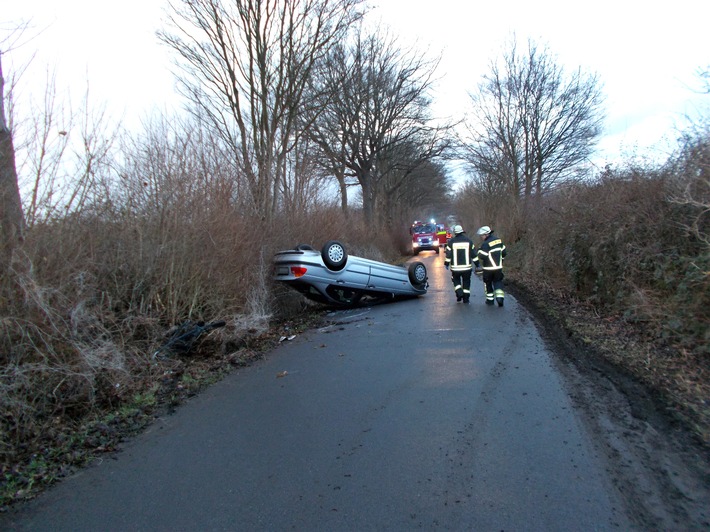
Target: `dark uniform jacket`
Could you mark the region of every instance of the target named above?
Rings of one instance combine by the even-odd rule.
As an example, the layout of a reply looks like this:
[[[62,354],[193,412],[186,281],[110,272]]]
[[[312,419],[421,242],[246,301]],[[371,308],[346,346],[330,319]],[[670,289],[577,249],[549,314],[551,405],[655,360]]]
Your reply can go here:
[[[445,252],[445,264],[450,266],[451,271],[464,271],[472,269],[474,263],[477,259],[475,251],[475,246],[472,240],[462,232],[447,241]]]
[[[502,262],[507,252],[502,240],[492,233],[490,233],[486,239],[482,243],[478,250],[477,259],[484,270],[490,271],[495,270],[502,270]]]

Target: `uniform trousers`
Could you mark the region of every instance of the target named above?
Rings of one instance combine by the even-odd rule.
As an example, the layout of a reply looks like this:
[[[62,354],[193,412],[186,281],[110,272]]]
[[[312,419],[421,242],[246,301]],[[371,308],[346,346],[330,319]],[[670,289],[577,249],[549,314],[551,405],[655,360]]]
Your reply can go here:
[[[486,298],[488,302],[493,302],[496,297],[504,298],[503,283],[503,279],[504,277],[502,269],[498,269],[494,270],[483,270],[482,277],[485,286]]]
[[[468,302],[470,297],[470,287],[471,283],[472,269],[466,269],[468,270],[451,271],[452,279],[457,298],[457,300],[463,300],[464,302]]]

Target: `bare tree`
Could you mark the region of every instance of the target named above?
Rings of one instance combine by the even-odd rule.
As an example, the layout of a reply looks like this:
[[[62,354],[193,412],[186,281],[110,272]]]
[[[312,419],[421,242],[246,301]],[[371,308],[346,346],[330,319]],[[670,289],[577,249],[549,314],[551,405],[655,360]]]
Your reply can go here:
[[[88,87],[78,107],[74,108],[57,100],[57,93],[53,75],[49,75],[43,99],[39,106],[31,105],[31,116],[18,128],[24,140],[19,159],[20,186],[27,196],[24,206],[25,216],[28,227],[41,222],[60,219],[68,214],[80,212],[89,205],[99,203],[105,199],[107,190],[105,185],[109,175],[113,145],[118,134],[112,127],[103,105],[91,110]]]
[[[5,81],[2,68],[2,58],[3,52],[0,48],[0,256],[0,277],[4,277],[9,267],[14,250],[23,241],[24,219],[18,181],[15,158],[15,151],[12,132],[6,117],[5,108],[6,95],[5,90]]]
[[[422,54],[399,48],[394,39],[382,36],[380,32],[366,35],[361,27],[352,44],[342,43],[334,48],[315,80],[316,86],[312,88],[317,104],[310,110],[314,113],[308,132],[321,149],[332,170],[345,169],[333,174],[338,178],[343,195],[347,185],[345,178],[352,175],[361,189],[364,218],[369,225],[374,222],[379,195],[385,191],[385,180],[396,175],[404,180],[415,169],[441,155],[448,145],[447,134],[450,126],[434,125],[429,113],[429,92],[438,60],[428,60]],[[389,186],[400,187],[403,182],[395,183],[391,181]]]
[[[603,115],[601,108],[603,99],[597,75],[586,75],[578,70],[569,75],[554,60],[549,51],[529,41],[526,53],[519,55],[515,39],[503,55],[502,64],[492,62],[490,72],[485,76],[476,93],[471,95],[474,121],[469,123],[463,151],[464,156],[480,179],[488,181],[487,189],[503,189],[515,197],[539,196],[578,172],[580,164],[587,160],[600,134]]]
[[[388,225],[403,223],[410,223],[413,218],[422,218],[424,213],[430,216],[441,216],[449,210],[451,186],[450,181],[445,169],[444,163],[440,161],[432,161],[421,164],[412,170],[407,172],[401,171],[392,172],[386,181],[378,209],[382,222]]]
[[[701,94],[710,94],[710,63],[704,67],[697,68],[696,74],[701,88],[697,91]]]
[[[180,80],[181,86],[187,96],[233,151],[237,174],[245,178],[246,186],[242,192],[248,194],[253,212],[263,219],[270,219],[279,204],[279,191],[284,189],[285,169],[288,164],[287,157],[304,133],[297,125],[297,119],[303,100],[305,87],[315,64],[332,46],[343,38],[351,24],[363,16],[360,7],[364,0],[173,0],[170,4],[172,13],[168,19],[176,33],[159,32],[159,38],[178,53],[184,73]]]
[[[290,213],[306,214],[315,206],[333,200],[326,193],[330,181],[319,162],[318,153],[308,139],[303,139],[289,155],[280,190],[281,206],[284,211]]]
[[[346,137],[343,133],[349,126],[349,114],[342,111],[347,107],[345,89],[348,82],[348,75],[343,69],[347,62],[346,56],[347,47],[341,43],[332,48],[327,57],[317,63],[315,72],[308,84],[309,96],[300,118],[304,130],[317,148],[316,160],[320,168],[337,181],[340,195],[340,206],[344,213],[348,214],[348,188],[359,185],[352,171],[346,167],[347,152]]]
[[[445,211],[445,207],[449,202],[450,182],[442,160],[430,158],[422,159],[421,142],[399,144],[381,154],[379,167],[386,169],[380,184],[381,191],[378,195],[377,211],[379,222],[389,225],[410,219],[410,213],[439,213]]]

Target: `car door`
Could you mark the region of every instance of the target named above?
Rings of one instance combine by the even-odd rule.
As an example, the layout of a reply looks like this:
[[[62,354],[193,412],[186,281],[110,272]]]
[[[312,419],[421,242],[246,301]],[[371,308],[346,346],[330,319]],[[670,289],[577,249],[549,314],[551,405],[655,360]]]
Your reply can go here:
[[[368,289],[381,292],[404,293],[411,291],[407,270],[401,267],[373,261],[370,265],[370,275]]]
[[[333,276],[334,285],[342,286],[355,289],[365,289],[369,286],[370,272],[370,263],[357,257],[350,256],[346,265],[339,275]]]

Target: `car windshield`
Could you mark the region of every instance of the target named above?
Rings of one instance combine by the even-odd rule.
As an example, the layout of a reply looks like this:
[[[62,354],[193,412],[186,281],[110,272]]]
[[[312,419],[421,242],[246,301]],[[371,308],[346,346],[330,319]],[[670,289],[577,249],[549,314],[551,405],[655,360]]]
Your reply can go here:
[[[414,234],[431,233],[436,232],[436,227],[432,224],[427,224],[419,226],[417,226],[414,231],[416,233]]]

